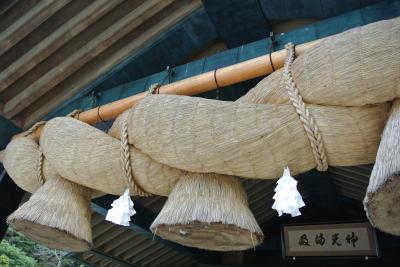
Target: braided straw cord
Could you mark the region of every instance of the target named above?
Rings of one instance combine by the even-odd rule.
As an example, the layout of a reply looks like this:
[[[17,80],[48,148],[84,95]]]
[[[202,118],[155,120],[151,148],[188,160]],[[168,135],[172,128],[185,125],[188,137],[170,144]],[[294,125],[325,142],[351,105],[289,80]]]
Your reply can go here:
[[[26,137],[32,134],[40,127],[46,123],[46,121],[40,121],[36,123],[33,126],[23,133],[23,136]]]
[[[44,155],[43,153],[39,148],[39,157],[37,165],[37,171],[36,175],[38,182],[39,180],[40,185],[43,185],[45,182],[46,181],[44,176],[43,173]],[[26,137],[34,133],[37,129],[47,123],[45,122],[47,121],[40,121],[36,123],[30,128],[25,132],[23,134],[24,137]],[[81,112],[80,110],[76,109],[67,115],[67,117],[71,117],[73,118]]]
[[[45,183],[45,179],[43,173],[44,156],[43,152],[40,150],[39,149],[40,155],[39,153],[39,158],[37,168],[37,178],[41,186],[42,185]]]
[[[328,168],[327,158],[321,134],[320,133],[318,127],[302,99],[296,86],[292,76],[292,64],[294,60],[295,55],[294,46],[292,43],[288,43],[285,47],[287,51],[287,57],[285,61],[283,72],[284,80],[286,89],[290,99],[295,109],[298,114],[303,126],[305,130],[310,143],[315,161],[317,164],[317,171],[326,171]]]
[[[140,196],[149,196],[152,194],[147,193],[134,182],[133,174],[130,159],[130,150],[128,140],[128,129],[127,118],[123,123],[122,125],[120,138],[121,144],[121,158],[123,169],[124,176],[127,182],[128,188],[133,188],[135,194],[139,195]]]
[[[32,134],[40,127],[46,124],[46,121],[40,121],[36,123],[33,126],[23,133],[23,136],[26,137]],[[65,117],[70,117],[74,118],[77,115],[81,113],[81,111],[77,109],[75,110],[74,110]]]

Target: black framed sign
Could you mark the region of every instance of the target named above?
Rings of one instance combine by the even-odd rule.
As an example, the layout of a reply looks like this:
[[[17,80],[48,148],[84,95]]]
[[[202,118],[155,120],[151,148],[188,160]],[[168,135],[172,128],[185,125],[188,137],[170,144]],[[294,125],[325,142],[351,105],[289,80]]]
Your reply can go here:
[[[379,254],[375,230],[369,223],[339,223],[337,224],[296,225],[286,225],[282,227],[283,251],[285,257],[361,257],[377,257]]]

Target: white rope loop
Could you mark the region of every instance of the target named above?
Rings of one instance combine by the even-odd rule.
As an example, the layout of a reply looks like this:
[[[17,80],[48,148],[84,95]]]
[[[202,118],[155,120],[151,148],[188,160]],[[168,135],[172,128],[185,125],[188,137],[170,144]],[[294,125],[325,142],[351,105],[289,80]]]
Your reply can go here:
[[[287,57],[285,61],[283,72],[284,80],[288,95],[300,119],[305,130],[310,143],[315,161],[317,165],[317,171],[326,171],[328,168],[327,158],[324,145],[323,143],[322,136],[319,131],[318,127],[306,106],[293,79],[292,74],[292,64],[295,57],[295,52],[293,43],[288,43],[285,47],[287,51]]]

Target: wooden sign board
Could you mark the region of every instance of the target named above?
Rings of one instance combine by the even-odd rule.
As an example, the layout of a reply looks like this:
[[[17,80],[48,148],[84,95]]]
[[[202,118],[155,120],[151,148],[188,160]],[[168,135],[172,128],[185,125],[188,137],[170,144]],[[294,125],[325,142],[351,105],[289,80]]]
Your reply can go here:
[[[362,256],[367,257],[375,257],[379,255],[375,231],[369,223],[344,223],[340,224],[301,225],[283,226],[282,236],[283,240],[283,252],[285,257],[358,257]]]

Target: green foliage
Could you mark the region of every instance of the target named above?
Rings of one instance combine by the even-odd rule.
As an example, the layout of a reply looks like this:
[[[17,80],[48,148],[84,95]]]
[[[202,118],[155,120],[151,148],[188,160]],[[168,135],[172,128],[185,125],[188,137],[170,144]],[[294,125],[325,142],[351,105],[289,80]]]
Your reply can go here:
[[[9,267],[9,258],[5,255],[0,255],[0,267]]]
[[[35,265],[15,265],[10,262],[9,266],[12,267],[21,267],[19,266],[28,267],[32,266],[49,267],[53,267],[57,266],[66,267],[81,267],[81,265],[77,263],[71,258],[67,257],[67,252],[57,250],[48,248],[42,245],[36,243],[27,238],[22,234],[13,229],[14,228],[9,227],[3,240],[3,242],[7,242],[7,244],[13,246],[18,249],[26,255],[30,255],[31,259],[35,260]],[[6,265],[0,265],[0,267],[9,267]],[[0,255],[5,254],[0,251]]]
[[[0,244],[0,255],[4,255],[8,257],[9,261],[9,266],[18,267],[35,267],[37,266],[37,262],[32,258],[28,256],[20,249],[11,244],[6,240],[3,240]]]
[[[77,263],[71,258],[65,257],[62,259],[61,266],[64,267],[85,267],[84,265]]]
[[[9,227],[4,238],[6,240],[11,244],[25,252],[27,255],[31,255],[35,252],[37,244],[29,239],[28,239],[22,234],[13,229],[14,228]]]

